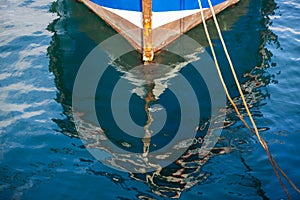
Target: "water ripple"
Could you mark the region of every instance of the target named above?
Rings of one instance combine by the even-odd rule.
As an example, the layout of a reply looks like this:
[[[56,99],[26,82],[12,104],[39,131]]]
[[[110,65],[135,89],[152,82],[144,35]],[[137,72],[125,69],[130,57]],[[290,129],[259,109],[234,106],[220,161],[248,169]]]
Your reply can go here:
[[[173,195],[188,199],[204,198],[251,199],[268,199],[285,198],[264,152],[253,135],[240,123],[230,107],[227,108],[226,128],[220,141],[220,147],[227,147],[224,152],[216,148],[216,154],[201,162],[196,157],[198,144],[192,147],[187,156],[158,174],[127,174],[110,170],[97,161],[85,150],[80,140],[74,138],[76,132],[72,123],[69,104],[71,77],[74,76],[74,67],[83,55],[82,49],[86,50],[95,44],[86,35],[91,35],[98,42],[114,32],[93,15],[89,14],[87,9],[71,0],[63,1],[69,8],[61,6],[58,12],[69,17],[55,24],[58,14],[48,12],[52,2],[48,0],[1,0],[0,5],[1,18],[0,23],[0,143],[0,199],[23,199],[46,198],[58,199],[62,197],[69,199],[99,198],[162,199],[158,194],[168,197]],[[275,158],[297,184],[300,185],[298,169],[299,163],[300,107],[299,98],[299,56],[300,30],[298,25],[300,4],[297,0],[288,1],[284,0],[264,0],[262,7],[255,1],[242,0],[235,8],[235,12],[224,12],[220,17],[222,24],[226,25],[231,14],[235,15],[235,25],[232,21],[224,33],[225,39],[230,42],[234,61],[238,63],[237,71],[241,77],[248,102],[255,116],[256,121]],[[200,28],[196,28],[191,34],[199,35]],[[47,30],[47,25],[52,26],[52,33]],[[46,49],[50,54],[50,65]],[[240,105],[240,98],[234,100]],[[66,55],[63,61],[58,59]],[[59,132],[66,132],[67,137]],[[294,192],[291,197],[298,197]],[[234,93],[234,89],[230,88],[230,92]],[[94,128],[89,133],[95,132]]]

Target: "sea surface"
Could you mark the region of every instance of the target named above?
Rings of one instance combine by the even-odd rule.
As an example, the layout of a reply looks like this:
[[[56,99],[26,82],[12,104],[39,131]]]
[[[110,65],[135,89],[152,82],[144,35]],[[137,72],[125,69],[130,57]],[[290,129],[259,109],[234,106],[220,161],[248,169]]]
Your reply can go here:
[[[80,131],[84,131],[88,138],[107,131],[118,146],[140,152],[141,142],[137,144],[130,140],[126,142],[118,137],[118,125],[111,120],[111,116],[105,95],[110,94],[115,82],[137,65],[141,64],[139,54],[134,51],[113,62],[107,62],[105,67],[110,66],[101,80],[108,83],[108,87],[98,87],[96,108],[97,114],[101,115],[107,128],[100,131],[87,123],[76,129],[72,107],[72,91],[77,72],[86,56],[100,43],[117,33],[113,30],[81,3],[71,0],[50,1],[46,0],[0,0],[0,199],[166,199],[170,198],[191,199],[288,199],[273,170],[266,153],[253,133],[249,131],[237,117],[229,102],[220,114],[225,114],[225,123],[221,125],[222,132],[218,146],[210,155],[199,161],[197,154],[179,158],[171,164],[155,172],[141,173],[131,173],[117,170],[97,160],[90,152],[86,144],[80,138]],[[296,0],[241,0],[240,3],[219,14],[218,18],[223,35],[247,100],[256,123],[274,158],[296,186],[300,187],[300,86],[300,26],[300,2]],[[230,92],[245,118],[249,122],[244,110],[218,38],[212,20],[208,20],[208,25],[226,82]],[[142,127],[147,123],[144,99],[139,97],[140,92],[136,92],[129,102],[130,114],[134,121]],[[166,90],[157,102],[166,107],[167,111],[174,112],[168,125],[164,126],[166,133],[170,133],[179,126],[175,107],[179,104],[172,100],[172,94]],[[196,91],[202,99],[200,125],[205,131],[205,125],[213,122],[209,115],[209,93],[199,94],[206,89]],[[200,25],[186,34],[200,43],[211,56],[202,26]],[[161,52],[156,61],[161,60],[165,63],[174,63],[180,60],[176,55]],[[151,92],[154,85],[140,85],[139,89],[149,94],[152,110],[160,109],[151,99]],[[165,144],[161,138],[154,137],[150,143],[150,151]],[[190,70],[188,63],[181,70],[184,75],[194,81],[194,74]],[[300,199],[300,195],[285,182],[291,199]],[[198,144],[193,144],[189,152],[197,152]],[[198,132],[200,139],[202,131]],[[92,144],[96,149],[98,144]]]

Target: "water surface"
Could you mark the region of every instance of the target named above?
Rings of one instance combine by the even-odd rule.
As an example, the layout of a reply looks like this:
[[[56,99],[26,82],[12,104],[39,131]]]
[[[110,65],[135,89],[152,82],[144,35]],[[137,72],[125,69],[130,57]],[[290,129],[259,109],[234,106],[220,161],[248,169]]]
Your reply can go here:
[[[287,199],[286,195],[280,186],[265,153],[254,135],[250,133],[236,117],[231,106],[227,107],[227,126],[223,131],[220,145],[231,150],[225,153],[217,151],[201,165],[192,157],[187,161],[194,169],[189,171],[185,168],[184,173],[189,179],[182,179],[180,184],[161,179],[174,177],[172,170],[181,170],[182,166],[172,165],[164,169],[159,176],[149,175],[154,179],[146,179],[144,174],[131,174],[114,170],[98,162],[87,150],[79,138],[73,122],[71,107],[72,88],[77,71],[87,54],[98,44],[116,33],[100,19],[79,3],[72,1],[15,1],[8,0],[0,2],[1,15],[0,34],[0,158],[0,199],[97,199],[101,198],[112,199],[161,199],[171,197],[179,197],[183,199],[219,198],[228,199]],[[266,0],[256,1],[244,0],[236,6],[229,9],[219,15],[220,24],[239,78],[245,88],[247,98],[262,136],[266,140],[275,159],[295,183],[300,186],[299,164],[300,114],[300,73],[298,69],[300,46],[300,31],[298,27],[300,4],[296,1]],[[221,66],[232,95],[240,103],[234,83],[229,73],[225,57],[221,52],[220,42],[216,38],[216,32],[212,30],[213,40],[222,64]],[[203,28],[198,26],[187,34],[201,43],[209,53],[204,36]],[[139,63],[137,52],[133,52],[118,62],[129,68]],[[137,105],[133,109],[142,109],[136,117],[142,125],[145,115],[142,108],[143,102],[136,99]],[[174,55],[161,54],[157,58],[169,63],[176,59]],[[111,70],[109,78],[123,75],[118,70]],[[292,199],[300,198],[298,194],[288,187]],[[209,20],[209,27],[213,29],[213,23]]]

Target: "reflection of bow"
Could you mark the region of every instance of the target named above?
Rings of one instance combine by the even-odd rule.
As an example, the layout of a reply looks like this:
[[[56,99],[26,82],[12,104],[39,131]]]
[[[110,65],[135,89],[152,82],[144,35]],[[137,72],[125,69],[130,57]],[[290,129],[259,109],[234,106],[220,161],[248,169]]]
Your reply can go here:
[[[114,62],[113,65],[115,65],[118,70],[125,74],[121,77],[127,80],[132,84],[137,87],[131,91],[143,99],[150,91],[155,99],[159,99],[159,96],[168,88],[168,84],[169,80],[176,77],[178,73],[183,67],[192,62],[200,59],[196,54],[203,52],[203,49],[196,49],[194,52],[189,54],[184,57],[184,62],[180,61],[172,63],[168,63],[168,65],[152,63],[144,65],[140,65],[132,69],[128,70],[119,63]]]
[[[143,65],[136,67],[128,72],[125,72],[123,78],[129,80],[131,84],[135,85],[137,87],[131,92],[135,93],[142,98],[146,96],[150,97],[149,91],[153,96],[156,99],[160,98],[159,97],[165,90],[168,86],[168,80],[176,76],[178,69],[163,65],[156,65],[152,64],[150,65]]]

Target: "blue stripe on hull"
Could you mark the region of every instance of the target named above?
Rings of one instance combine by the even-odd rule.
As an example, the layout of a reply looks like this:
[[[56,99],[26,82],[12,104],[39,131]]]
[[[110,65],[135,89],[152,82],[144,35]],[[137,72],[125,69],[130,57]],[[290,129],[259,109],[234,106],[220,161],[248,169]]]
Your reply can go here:
[[[187,10],[199,9],[198,0],[153,0],[153,11],[156,12],[172,11]],[[142,12],[142,0],[90,0],[93,2],[101,6],[117,9],[123,10],[138,11]],[[203,8],[208,8],[209,6],[208,1],[206,0],[201,0],[201,1]],[[211,0],[211,1],[213,5],[214,6],[223,2],[227,0]]]

